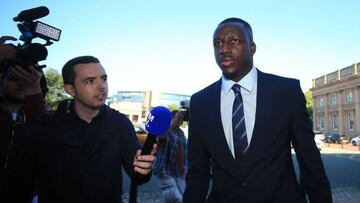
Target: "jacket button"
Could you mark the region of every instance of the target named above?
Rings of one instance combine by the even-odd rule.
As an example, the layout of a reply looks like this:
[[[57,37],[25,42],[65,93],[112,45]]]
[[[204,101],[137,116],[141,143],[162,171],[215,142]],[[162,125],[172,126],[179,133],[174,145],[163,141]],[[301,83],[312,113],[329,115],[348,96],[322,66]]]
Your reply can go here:
[[[245,182],[243,182],[242,185],[243,188],[247,187],[247,183]]]

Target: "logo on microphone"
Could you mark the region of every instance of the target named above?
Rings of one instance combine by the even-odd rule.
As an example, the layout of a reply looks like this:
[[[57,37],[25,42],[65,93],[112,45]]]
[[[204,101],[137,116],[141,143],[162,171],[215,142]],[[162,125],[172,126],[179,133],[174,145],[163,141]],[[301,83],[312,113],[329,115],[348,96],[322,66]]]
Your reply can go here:
[[[151,134],[156,136],[160,136],[166,133],[170,125],[172,117],[172,115],[169,109],[165,107],[161,106],[156,106],[158,107],[154,107],[150,112],[147,118],[145,125],[146,130]]]
[[[155,118],[151,113],[151,111],[147,117],[146,124],[145,122],[146,127],[149,127],[149,123],[153,122],[154,118]]]

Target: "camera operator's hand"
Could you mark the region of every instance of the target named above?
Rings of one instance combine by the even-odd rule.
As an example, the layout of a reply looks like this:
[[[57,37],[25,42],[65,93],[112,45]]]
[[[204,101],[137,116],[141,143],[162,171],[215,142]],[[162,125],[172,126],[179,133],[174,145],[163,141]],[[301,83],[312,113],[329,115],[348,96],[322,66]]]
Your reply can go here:
[[[26,69],[17,65],[15,66],[10,68],[9,71],[12,75],[13,76],[19,80],[25,83],[26,91],[26,95],[32,95],[36,94],[41,93],[41,91],[40,80],[43,75],[43,72],[38,70],[33,66],[28,66]]]
[[[1,37],[0,38],[0,62],[3,59],[7,58],[8,59],[16,59],[16,47],[12,45],[8,44],[3,44],[7,41],[10,40],[14,41],[17,39],[11,36],[3,36]]]

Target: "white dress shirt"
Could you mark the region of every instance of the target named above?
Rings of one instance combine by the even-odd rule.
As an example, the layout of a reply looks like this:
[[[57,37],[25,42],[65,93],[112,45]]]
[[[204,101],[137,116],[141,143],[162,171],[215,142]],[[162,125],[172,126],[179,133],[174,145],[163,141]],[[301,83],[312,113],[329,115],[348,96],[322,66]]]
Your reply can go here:
[[[250,72],[237,83],[241,86],[241,93],[243,101],[244,114],[245,118],[245,123],[248,143],[251,144],[252,133],[254,128],[255,120],[256,109],[257,87],[257,70],[254,66]],[[227,79],[223,74],[222,78],[221,95],[221,118],[224,131],[227,142],[230,149],[234,157],[233,131],[232,126],[232,108],[235,97],[232,87],[237,82]]]

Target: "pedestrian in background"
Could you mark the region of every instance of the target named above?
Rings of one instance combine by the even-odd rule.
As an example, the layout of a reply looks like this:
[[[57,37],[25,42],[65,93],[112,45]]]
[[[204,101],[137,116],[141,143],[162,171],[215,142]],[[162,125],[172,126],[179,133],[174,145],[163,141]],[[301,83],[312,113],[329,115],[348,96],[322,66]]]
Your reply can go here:
[[[154,173],[159,179],[163,197],[166,203],[181,203],[183,194],[185,189],[185,176],[187,168],[187,161],[186,157],[187,149],[187,140],[183,131],[179,128],[183,124],[184,114],[180,111],[175,110],[171,112],[173,117],[171,123],[171,124],[166,136],[159,137],[159,146],[158,150],[157,157],[154,163]]]

